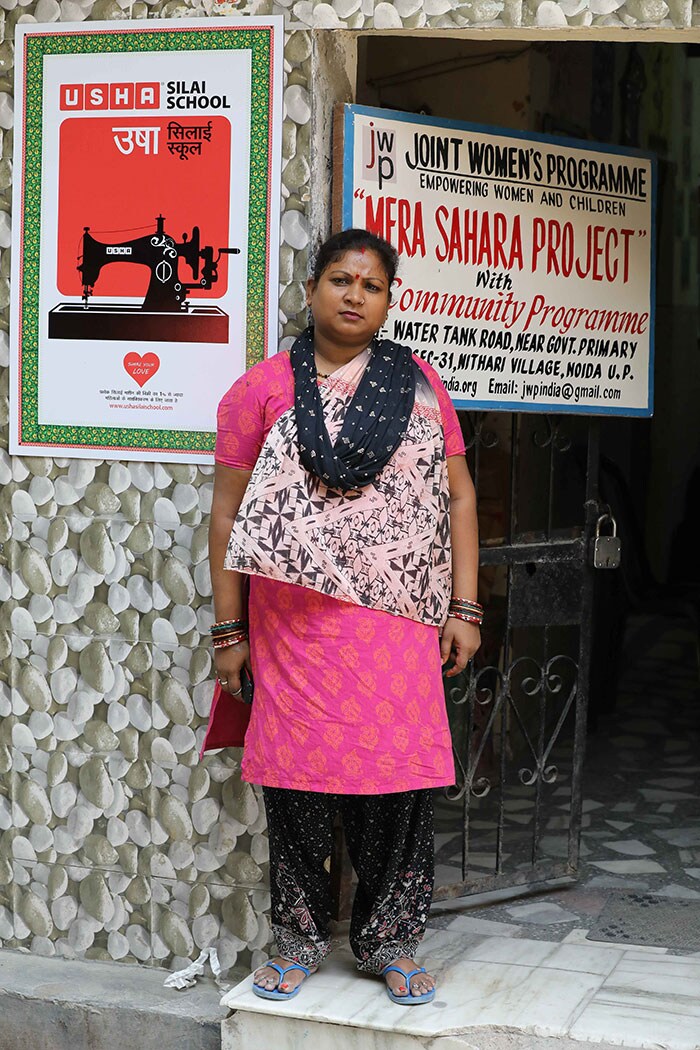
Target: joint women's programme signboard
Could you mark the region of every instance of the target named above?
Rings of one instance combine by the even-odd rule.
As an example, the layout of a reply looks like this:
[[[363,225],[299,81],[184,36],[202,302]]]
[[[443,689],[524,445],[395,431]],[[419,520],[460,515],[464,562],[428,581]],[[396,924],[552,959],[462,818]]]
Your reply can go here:
[[[411,346],[439,371],[458,407],[520,411],[544,411],[651,416],[653,365],[655,158],[638,151],[491,128],[359,106],[343,108],[343,165],[342,226],[362,226],[392,241],[402,257],[387,328],[388,337]]]
[[[13,204],[12,453],[212,462],[217,401],[247,366],[277,350],[278,298],[277,253],[279,230],[283,26],[280,18],[213,19],[16,27],[16,156],[20,159]]]

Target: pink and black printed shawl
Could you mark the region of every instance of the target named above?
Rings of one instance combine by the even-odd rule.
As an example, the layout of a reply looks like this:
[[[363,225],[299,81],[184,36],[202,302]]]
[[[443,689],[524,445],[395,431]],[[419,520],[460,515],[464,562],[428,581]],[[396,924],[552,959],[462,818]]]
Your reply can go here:
[[[226,568],[307,587],[335,598],[441,627],[446,617],[451,587],[451,560],[448,481],[443,428],[438,398],[422,370],[417,378],[414,405],[403,440],[377,478],[359,490],[345,493],[330,489],[317,477],[305,469],[300,460],[294,407],[282,414],[266,437],[233,527],[224,564]],[[330,439],[335,441],[369,360],[369,349],[326,379],[320,388],[325,420]]]

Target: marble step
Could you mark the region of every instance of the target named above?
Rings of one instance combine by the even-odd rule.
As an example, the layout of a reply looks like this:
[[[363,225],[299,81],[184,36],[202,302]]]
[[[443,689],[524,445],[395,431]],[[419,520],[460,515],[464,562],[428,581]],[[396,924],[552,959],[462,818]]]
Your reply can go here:
[[[258,998],[252,993],[250,977],[226,994],[221,1003],[234,1013],[222,1023],[222,1050],[250,1050],[255,1047],[277,1050],[583,1050],[588,1042],[603,1050],[620,1047],[648,1050],[696,1050],[700,1044],[700,959],[626,950],[623,946],[546,942],[517,937],[484,937],[434,930],[427,933],[420,956],[438,979],[438,993],[433,1004],[407,1008],[388,1001],[381,980],[357,973],[349,949],[339,948],[291,1001],[277,1003]]]

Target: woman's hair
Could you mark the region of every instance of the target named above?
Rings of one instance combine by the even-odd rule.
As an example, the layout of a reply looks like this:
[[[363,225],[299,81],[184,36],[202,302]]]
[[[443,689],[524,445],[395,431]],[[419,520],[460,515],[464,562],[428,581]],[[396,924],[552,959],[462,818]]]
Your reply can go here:
[[[398,253],[388,241],[363,229],[353,228],[339,232],[327,239],[319,248],[316,254],[311,278],[317,282],[325,270],[349,251],[371,250],[379,257],[386,274],[390,289],[395,278],[399,260]]]

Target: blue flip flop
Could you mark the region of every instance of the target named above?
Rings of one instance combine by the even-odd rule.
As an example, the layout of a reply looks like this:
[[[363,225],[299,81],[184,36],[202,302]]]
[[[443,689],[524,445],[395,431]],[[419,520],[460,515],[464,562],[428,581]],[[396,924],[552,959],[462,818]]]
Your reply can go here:
[[[311,970],[301,964],[293,964],[285,968],[281,967],[272,961],[267,961],[261,968],[266,967],[277,971],[280,976],[280,981],[278,987],[273,989],[267,989],[257,984],[253,983],[253,992],[258,996],[266,999],[277,1000],[287,1000],[292,998],[297,995],[302,985],[300,984],[290,992],[283,992],[278,989],[283,981],[284,975],[293,970],[298,969],[302,971],[306,978],[310,976]]]
[[[395,965],[388,965],[383,969],[381,974],[383,977],[388,973],[393,971],[398,973],[405,979],[408,992],[406,995],[396,995],[387,984],[386,991],[390,999],[397,1004],[411,1006],[431,1002],[435,997],[435,988],[424,994],[417,996],[412,994],[410,988],[410,981],[412,977],[422,973],[426,973],[426,969],[423,967],[415,969],[407,973],[402,969]]]

